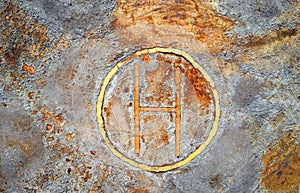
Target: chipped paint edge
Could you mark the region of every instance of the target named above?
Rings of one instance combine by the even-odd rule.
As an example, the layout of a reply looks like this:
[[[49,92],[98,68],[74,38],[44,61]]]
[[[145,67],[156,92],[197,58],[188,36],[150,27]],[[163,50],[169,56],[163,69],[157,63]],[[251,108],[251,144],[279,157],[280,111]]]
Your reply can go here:
[[[172,48],[155,47],[151,48],[143,49],[134,53],[115,65],[107,75],[104,80],[100,90],[97,103],[96,110],[97,119],[100,133],[102,136],[105,142],[114,155],[133,166],[147,171],[156,172],[163,172],[178,168],[188,163],[192,160],[204,150],[212,140],[216,133],[217,133],[220,116],[220,111],[219,96],[214,83],[212,79],[208,74],[189,54],[184,51]],[[212,128],[207,138],[194,152],[189,155],[184,159],[171,165],[155,166],[151,166],[144,164],[142,164],[128,158],[119,152],[112,144],[106,134],[104,127],[104,121],[102,115],[102,110],[104,97],[106,88],[110,81],[114,75],[119,69],[133,58],[139,56],[146,54],[152,54],[157,52],[166,53],[170,53],[178,55],[183,57],[193,65],[197,69],[201,72],[211,87],[213,95],[215,106],[215,117]]]

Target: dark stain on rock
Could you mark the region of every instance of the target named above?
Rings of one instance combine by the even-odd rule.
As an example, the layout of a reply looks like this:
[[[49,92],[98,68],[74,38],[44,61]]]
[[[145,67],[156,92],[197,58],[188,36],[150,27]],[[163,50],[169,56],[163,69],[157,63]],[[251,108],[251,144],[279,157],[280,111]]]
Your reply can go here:
[[[7,155],[0,158],[0,163],[2,175],[4,175],[6,179],[5,183],[9,186],[14,186],[14,178],[21,174],[25,171],[29,173],[32,172],[36,172],[43,165],[42,161],[44,157],[45,151],[42,139],[42,135],[39,127],[36,127],[33,120],[30,116],[26,115],[24,111],[12,105],[3,111],[0,110],[1,117],[3,125],[1,125],[0,134],[1,138],[0,143],[0,155]]]
[[[40,24],[36,21],[31,18],[27,13],[23,11],[19,5],[11,1],[6,1],[3,6],[3,10],[0,14],[0,21],[2,28],[0,39],[0,43],[3,45],[0,48],[0,54],[4,56],[5,59],[8,64],[15,65],[18,61],[19,57],[23,55],[27,55],[33,59],[38,59],[43,58],[44,54],[48,51],[48,47],[49,39],[47,35],[47,27]]]
[[[220,175],[220,174],[215,175],[217,176],[212,177],[209,183],[210,187],[214,188],[222,181]]]
[[[259,93],[261,85],[260,84],[258,81],[252,78],[244,78],[246,79],[242,79],[237,85],[235,89],[235,92],[233,96],[233,102],[242,107],[248,106],[255,100],[255,96]]]
[[[271,43],[280,41],[284,41],[285,38],[295,36],[298,34],[299,34],[299,29],[292,29],[284,28],[280,28],[280,29],[268,32],[266,35],[258,36],[251,36],[247,38],[245,38],[240,42],[239,43],[240,45],[249,48],[247,47],[251,47],[253,48],[271,44]]]
[[[5,50],[4,55],[3,53],[6,63],[13,66],[14,66],[18,60],[20,56],[23,51],[24,50],[19,49],[12,47],[14,48],[12,48]]]

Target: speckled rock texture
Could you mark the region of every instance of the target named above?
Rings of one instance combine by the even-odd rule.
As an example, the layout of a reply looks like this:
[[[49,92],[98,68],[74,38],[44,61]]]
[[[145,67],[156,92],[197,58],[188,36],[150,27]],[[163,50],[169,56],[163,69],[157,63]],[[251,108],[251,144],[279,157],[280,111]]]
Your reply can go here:
[[[297,0],[151,0],[103,0],[99,1],[67,0],[1,0],[0,6],[0,192],[11,193],[18,192],[85,192],[89,193],[104,192],[219,192],[283,192],[296,193],[300,191],[300,132],[299,128],[300,108],[300,38],[299,28],[300,4]],[[116,156],[107,145],[99,130],[100,125],[97,116],[97,106],[99,93],[107,75],[118,63],[140,50],[155,47],[172,48],[186,52],[201,66],[214,82],[214,88],[218,93],[221,114],[216,134],[203,151],[193,159],[183,166],[165,172],[151,172],[131,165]],[[155,135],[148,134],[140,138],[141,144],[149,139],[156,141],[149,148],[156,148],[157,154],[139,157],[129,150],[134,146],[123,132],[131,132],[120,129],[120,134],[113,129],[114,121],[107,122],[106,127],[119,138],[113,143],[129,147],[121,149],[127,157],[149,164],[167,164],[169,160],[162,155],[173,153],[174,125],[172,116],[161,113],[156,116],[156,123],[146,125],[145,118],[141,127],[153,128]],[[141,74],[141,83],[158,85],[153,91],[157,96],[151,99],[154,105],[159,103],[159,99],[172,105],[175,87],[170,81],[163,85],[148,81],[152,71]],[[190,148],[193,152],[192,142],[206,137],[206,130],[213,118],[213,112],[202,124],[200,115],[194,121],[194,131],[201,131],[199,135],[185,135],[193,138],[190,143],[181,144],[183,150]],[[205,91],[211,104],[210,86],[204,81],[196,87],[202,92],[201,107]],[[118,83],[110,82],[111,90],[122,84],[120,81],[125,78],[133,92],[133,80],[122,74]],[[166,67],[156,74],[156,80],[170,73]],[[194,104],[187,107],[188,117],[196,111],[190,111]],[[117,110],[120,106],[116,98],[112,102]],[[170,119],[169,126],[164,126],[163,119]],[[124,118],[122,113],[118,113],[116,121]],[[182,133],[183,142],[189,142]],[[143,145],[141,151],[149,151]],[[188,123],[183,121],[182,130]],[[161,159],[157,160],[150,156],[156,156]],[[128,106],[129,117],[132,111]],[[172,161],[180,158],[173,156]],[[180,66],[184,77],[185,71]],[[169,147],[160,152],[164,146]]]

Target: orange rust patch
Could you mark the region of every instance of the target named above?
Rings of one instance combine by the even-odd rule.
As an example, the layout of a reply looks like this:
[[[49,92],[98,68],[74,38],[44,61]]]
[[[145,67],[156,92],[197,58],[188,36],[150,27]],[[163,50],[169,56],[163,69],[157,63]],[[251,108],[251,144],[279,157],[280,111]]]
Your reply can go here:
[[[113,24],[116,29],[119,25],[123,29],[130,28],[132,31],[131,37],[138,33],[139,28],[135,29],[131,28],[134,26],[145,25],[152,27],[153,31],[148,31],[148,34],[158,34],[160,37],[174,35],[183,36],[191,36],[207,46],[211,51],[219,49],[225,45],[231,45],[232,40],[223,33],[234,28],[234,23],[233,21],[226,17],[222,17],[217,15],[212,3],[199,2],[194,0],[180,0],[182,1],[175,0],[165,1],[127,0],[117,0],[117,5],[118,5],[114,14],[118,20]],[[152,37],[148,36],[150,43]]]
[[[143,120],[143,121],[145,124],[149,122],[149,121],[153,121],[151,120],[153,119],[157,116],[153,115],[148,115],[144,117]]]
[[[149,63],[150,61],[149,55],[144,55],[143,59],[141,60],[144,62]]]
[[[57,114],[59,115],[55,116],[56,121],[57,120],[62,124],[64,121],[63,116],[62,118],[62,114]]]
[[[106,121],[109,121],[109,118],[111,115],[112,104],[110,103],[109,102],[108,106],[103,108],[103,109],[106,114],[108,120]]]
[[[192,85],[196,93],[200,103],[201,103],[202,107],[206,108],[208,107],[212,100],[211,89],[205,78],[203,76],[201,72],[197,70],[188,63],[183,63],[184,69],[181,65],[181,70],[183,71],[185,75]]]
[[[66,135],[67,142],[68,141],[69,141],[73,138],[75,137],[75,133],[70,133]]]
[[[46,128],[48,131],[52,129],[52,125],[51,124],[47,124],[46,127]]]
[[[23,66],[22,70],[27,72],[31,75],[33,75],[35,72],[34,68],[31,66],[29,66],[24,63]]]
[[[170,106],[173,102],[172,101],[170,98],[171,98],[173,93],[172,92],[171,88],[166,85],[162,83],[157,84],[151,85],[152,86],[151,89],[148,89],[148,92],[152,92],[154,94],[153,95],[145,98],[146,102],[151,103],[149,104],[164,103],[166,100]],[[155,91],[153,92],[151,91]]]
[[[261,176],[262,186],[268,190],[276,192],[298,192],[298,187],[300,183],[300,147],[296,143],[298,139],[294,138],[295,131],[297,131],[296,127],[294,132],[286,134],[279,142],[279,143],[274,146],[269,148],[264,154],[262,158],[263,166],[263,170]]]
[[[45,120],[46,119],[48,119],[52,116],[53,116],[54,113],[52,112],[50,112],[46,110],[47,111],[43,112]]]
[[[62,51],[68,48],[72,45],[72,42],[70,40],[69,41],[65,35],[61,35],[55,43],[55,45],[52,51],[56,50],[58,51]]]
[[[19,5],[9,0],[6,4],[5,8],[0,14],[0,23],[4,25],[4,29],[1,33],[0,41],[2,46],[0,49],[0,54],[4,56],[5,59],[8,64],[15,65],[19,58],[23,53],[27,53],[31,59],[38,59],[43,58],[44,54],[49,50],[45,47],[49,41],[47,34],[47,27],[41,25],[35,21],[23,11]]]
[[[33,99],[33,94],[34,96],[35,92],[29,92],[28,95],[29,99]]]
[[[40,112],[42,112],[43,116],[43,121],[44,123],[46,119],[48,121],[46,122],[51,122],[53,126],[51,127],[55,126],[57,128],[57,132],[59,133],[61,132],[61,128],[60,128],[62,124],[64,121],[62,114],[63,113],[60,113],[55,116],[56,113],[55,112],[51,112],[47,110],[44,108],[40,108]],[[47,126],[46,124],[46,128],[47,130]]]

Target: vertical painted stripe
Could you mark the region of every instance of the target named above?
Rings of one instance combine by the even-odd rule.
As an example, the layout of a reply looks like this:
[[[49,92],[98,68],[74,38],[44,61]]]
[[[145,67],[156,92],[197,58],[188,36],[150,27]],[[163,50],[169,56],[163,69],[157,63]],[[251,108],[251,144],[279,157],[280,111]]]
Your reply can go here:
[[[135,64],[134,67],[134,143],[134,150],[136,154],[140,153],[140,128],[139,111],[140,113],[139,104],[139,80],[140,82],[139,73],[139,68],[138,64]]]

